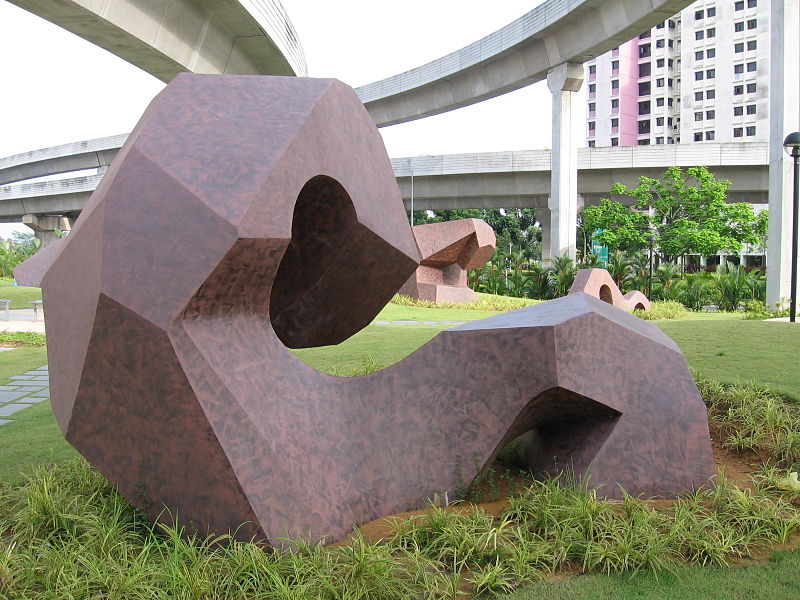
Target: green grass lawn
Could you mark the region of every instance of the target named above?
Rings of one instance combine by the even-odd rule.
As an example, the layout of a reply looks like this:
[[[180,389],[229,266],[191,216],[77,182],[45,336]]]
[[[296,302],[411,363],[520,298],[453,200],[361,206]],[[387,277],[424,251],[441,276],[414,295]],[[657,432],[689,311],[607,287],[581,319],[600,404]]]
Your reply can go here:
[[[721,600],[752,600],[756,598],[767,600],[797,600],[800,596],[800,551],[776,552],[769,562],[745,567],[688,567],[677,569],[675,574],[660,574],[657,578],[650,574],[605,576],[599,575],[574,576],[562,581],[537,583],[520,588],[512,594],[500,597],[506,600]]]
[[[727,383],[740,379],[773,388],[784,394],[800,400],[800,325],[782,322],[731,320],[681,320],[653,322],[678,343],[685,355],[690,366],[703,376]]]
[[[12,279],[4,278],[0,278],[0,298],[13,300],[10,306],[11,309],[26,308],[31,308],[31,301],[42,299],[40,288],[19,286],[12,285]]]

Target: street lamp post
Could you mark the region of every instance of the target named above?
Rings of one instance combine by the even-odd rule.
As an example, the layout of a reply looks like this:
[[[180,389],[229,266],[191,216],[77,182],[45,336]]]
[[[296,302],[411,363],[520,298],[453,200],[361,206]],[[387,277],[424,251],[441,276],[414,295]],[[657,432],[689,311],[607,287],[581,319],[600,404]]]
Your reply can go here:
[[[646,236],[647,244],[648,242],[649,254],[649,260],[648,277],[647,294],[648,300],[652,294],[652,283],[653,261],[653,248],[656,237],[653,233]]]
[[[786,137],[783,143],[784,149],[793,159],[793,201],[792,224],[792,247],[790,303],[790,314],[789,318],[790,322],[795,322],[796,318],[797,290],[797,279],[798,275],[797,271],[798,251],[798,218],[800,199],[800,169],[799,165],[800,153],[800,132],[793,132]]]

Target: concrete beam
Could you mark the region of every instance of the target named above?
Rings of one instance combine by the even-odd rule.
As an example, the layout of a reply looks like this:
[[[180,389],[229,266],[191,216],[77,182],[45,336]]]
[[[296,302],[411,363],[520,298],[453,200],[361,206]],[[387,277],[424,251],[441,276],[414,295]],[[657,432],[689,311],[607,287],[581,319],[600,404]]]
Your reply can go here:
[[[793,174],[792,159],[787,156],[782,146],[785,136],[794,131],[800,131],[800,73],[798,69],[798,57],[800,53],[800,39],[797,34],[800,23],[800,0],[772,0],[771,36],[770,79],[770,150],[769,173],[769,228],[767,266],[767,304],[773,305],[791,297],[791,279]]]
[[[115,0],[111,2],[95,0],[8,0],[14,4],[79,36],[120,57],[167,83],[179,72],[296,75],[306,75],[305,58],[295,32],[279,0],[246,1],[188,0]]]

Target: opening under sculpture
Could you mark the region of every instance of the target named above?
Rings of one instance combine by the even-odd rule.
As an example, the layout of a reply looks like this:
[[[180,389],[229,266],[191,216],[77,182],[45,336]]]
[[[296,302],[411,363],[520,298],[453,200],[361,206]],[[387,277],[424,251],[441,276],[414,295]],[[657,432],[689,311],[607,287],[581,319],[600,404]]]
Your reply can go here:
[[[632,494],[671,495],[704,483],[714,471],[705,410],[679,348],[655,326],[582,293],[449,329],[393,367],[363,377],[341,378],[321,373],[296,359],[286,348],[338,343],[367,325],[418,266],[420,257],[380,135],[353,90],[336,80],[180,74],[151,103],[93,195],[72,232],[17,269],[18,280],[27,285],[41,283],[48,312],[48,348],[53,410],[65,437],[127,497],[154,517],[174,515],[201,530],[269,541],[285,536],[344,537],[353,525],[423,505],[435,492],[452,491],[472,480],[509,441],[536,428],[540,447],[532,467],[545,472],[571,466],[610,497],[619,497],[618,483]]]

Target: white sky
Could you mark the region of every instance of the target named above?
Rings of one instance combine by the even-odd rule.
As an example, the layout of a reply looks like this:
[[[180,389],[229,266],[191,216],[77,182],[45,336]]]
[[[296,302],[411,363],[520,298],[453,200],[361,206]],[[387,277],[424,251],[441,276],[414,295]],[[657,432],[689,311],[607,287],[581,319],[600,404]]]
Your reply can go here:
[[[161,90],[164,84],[136,67],[58,27],[0,0],[0,157],[49,146],[129,132],[153,96]],[[496,30],[540,4],[543,0],[505,0],[488,3],[483,0],[406,0],[401,3],[386,3],[373,0],[282,0],[306,53],[310,76],[338,78],[354,87],[401,72],[442,56]],[[544,81],[511,94],[439,116],[381,129],[390,156],[527,149],[549,147],[551,138],[550,97]],[[0,225],[0,237],[9,235],[9,226]]]

